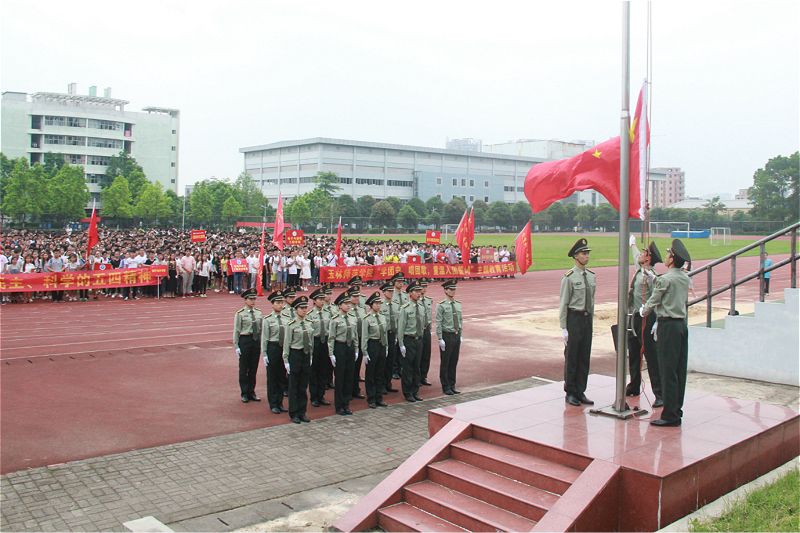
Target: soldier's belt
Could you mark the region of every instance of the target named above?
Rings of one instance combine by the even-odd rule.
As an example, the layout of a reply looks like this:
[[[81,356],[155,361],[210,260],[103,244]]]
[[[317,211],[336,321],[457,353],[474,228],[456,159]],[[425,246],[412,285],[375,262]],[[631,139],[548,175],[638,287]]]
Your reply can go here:
[[[591,313],[585,310],[580,310],[568,309],[568,313],[571,314],[575,314],[580,316],[584,316],[586,317],[591,316]]]
[[[421,336],[415,335],[409,335],[407,334],[403,336],[407,338],[409,338],[416,339],[414,340],[418,340],[422,337]]]

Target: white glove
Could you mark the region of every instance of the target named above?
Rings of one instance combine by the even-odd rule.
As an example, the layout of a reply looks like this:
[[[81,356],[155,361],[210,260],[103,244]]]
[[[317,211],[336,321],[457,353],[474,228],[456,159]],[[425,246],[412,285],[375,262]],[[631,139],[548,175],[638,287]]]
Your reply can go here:
[[[636,244],[636,239],[635,235],[630,235],[629,240],[629,246],[635,246]]]
[[[290,365],[288,361],[284,361],[284,364],[287,375],[288,374],[290,373]]]
[[[653,327],[651,329],[651,334],[652,334],[655,341],[657,341],[657,332],[658,324],[657,319],[654,323]]]
[[[568,330],[566,329],[562,329],[562,335],[565,346],[567,345],[568,341]]]
[[[446,347],[446,344],[444,340],[440,338],[439,343],[439,347],[441,351],[445,351]]]
[[[238,358],[239,357],[241,356],[241,349],[238,347],[236,347],[235,352]]]
[[[400,352],[402,357],[405,357],[406,355],[406,347],[404,346],[400,346]]]
[[[639,309],[639,313],[642,317],[646,316],[645,311],[645,306],[643,305],[641,305]]]
[[[369,364],[370,360],[370,359],[369,355],[365,353],[363,357],[365,364]]]
[[[645,270],[645,273],[651,282],[654,280],[655,280],[656,276],[654,272],[651,270]]]
[[[329,357],[331,362],[334,367],[336,366],[336,359],[334,355],[330,355]]]
[[[265,364],[265,367],[268,367],[268,357],[265,356],[263,359]]]
[[[359,355],[359,351],[357,348],[354,352],[354,360],[357,360]]]

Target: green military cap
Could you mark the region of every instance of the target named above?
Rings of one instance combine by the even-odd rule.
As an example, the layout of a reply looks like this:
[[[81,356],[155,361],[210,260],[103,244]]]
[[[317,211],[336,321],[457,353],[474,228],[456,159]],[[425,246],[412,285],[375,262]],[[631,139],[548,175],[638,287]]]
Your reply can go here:
[[[338,306],[344,303],[350,303],[350,298],[349,291],[344,291],[338,295],[334,302],[334,304]]]
[[[324,293],[327,295],[331,295],[333,292],[333,288],[330,284],[323,287]]]
[[[271,292],[267,297],[267,298],[270,302],[283,301],[284,301],[284,295],[282,291],[278,290]]]
[[[283,292],[284,298],[292,298],[296,296],[296,292],[294,287],[287,287]]]
[[[308,297],[304,296],[299,296],[301,297],[296,298],[291,304],[292,307],[296,309],[299,308],[307,308],[308,306]]]
[[[353,287],[346,291],[350,298],[351,297],[359,297],[361,296],[360,289],[357,287]]]
[[[584,238],[579,238],[570,250],[567,257],[574,257],[577,253],[587,251],[587,252],[592,250],[588,246],[588,241]]]
[[[422,290],[422,287],[417,280],[411,280],[408,285],[405,292],[409,293],[416,290]]]
[[[397,271],[390,279],[391,282],[394,282],[398,280],[403,280],[405,279],[404,275],[402,271]]]
[[[368,297],[366,301],[366,305],[370,306],[374,303],[376,302],[380,302],[381,300],[380,292],[377,291]]]
[[[324,288],[318,288],[309,295],[309,300],[313,300],[326,297],[325,296],[325,292]]]
[[[362,277],[359,275],[355,275],[357,276],[353,276],[348,282],[348,285],[352,286],[353,285],[361,285],[363,282]]]
[[[453,279],[450,279],[441,284],[444,289],[456,289],[457,287],[457,280]]]
[[[420,278],[418,281],[420,286],[423,287],[423,288],[428,286],[429,284],[429,280],[425,278]]]
[[[674,239],[671,247],[668,251],[675,257],[682,260],[683,262],[687,262],[691,261],[690,255],[688,251],[685,246],[680,239]]]
[[[255,288],[251,288],[241,293],[241,297],[245,299],[253,298],[257,298],[257,291]]]
[[[654,265],[658,263],[663,263],[663,260],[660,254],[660,252],[655,242],[651,241],[650,245],[648,246],[648,250],[650,257],[650,265]]]
[[[384,292],[393,292],[394,290],[394,286],[392,282],[391,281],[387,281],[380,286],[380,290]]]

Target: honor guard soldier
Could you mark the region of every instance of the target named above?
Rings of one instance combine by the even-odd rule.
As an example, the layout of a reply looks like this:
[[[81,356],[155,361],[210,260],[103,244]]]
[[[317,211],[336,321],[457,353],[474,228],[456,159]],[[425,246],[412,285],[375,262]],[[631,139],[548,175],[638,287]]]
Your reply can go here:
[[[233,341],[239,361],[239,382],[242,402],[255,401],[260,401],[255,392],[256,379],[259,361],[262,317],[261,311],[255,307],[258,292],[254,289],[245,290],[241,295],[245,302],[245,306],[236,312],[234,320]]]
[[[380,292],[376,291],[365,301],[370,311],[362,321],[361,340],[361,353],[366,365],[365,376],[365,386],[368,404],[371,409],[379,406],[386,407],[382,393],[385,381],[384,367],[388,344],[388,330],[386,318],[381,312],[382,302]]]
[[[591,250],[585,238],[580,238],[568,252],[568,257],[574,258],[575,266],[564,274],[561,281],[559,319],[565,346],[565,382],[566,402],[574,406],[582,404],[592,405],[594,403],[585,396],[589,370],[592,339],[594,303],[596,283],[595,274],[586,268]]]
[[[436,309],[436,335],[439,340],[440,360],[440,382],[445,395],[461,394],[455,387],[457,366],[459,358],[463,323],[463,317],[461,303],[455,299],[457,280],[448,280],[442,284],[445,294],[445,299],[438,303]]]
[[[433,303],[431,298],[426,295],[427,288],[430,281],[422,277],[419,281],[422,291],[422,295],[420,299],[425,309],[425,314],[421,353],[420,360],[420,384],[428,386],[432,384],[426,379],[430,368],[431,354],[431,333],[433,313]]]
[[[284,297],[286,304],[282,312],[285,319],[287,319],[287,322],[295,318],[295,309],[292,305],[296,297],[296,289],[292,286],[288,286],[283,292]]]
[[[655,312],[643,318],[639,311],[641,307],[651,296],[656,278],[653,266],[663,261],[655,242],[651,242],[647,249],[639,253],[635,245],[635,237],[631,236],[631,245],[634,249],[634,259],[638,267],[631,280],[628,296],[628,305],[632,312],[631,328],[628,333],[628,339],[630,382],[626,387],[626,396],[639,396],[641,387],[641,369],[642,351],[646,361],[652,389],[655,396],[653,407],[659,407],[663,406],[661,390],[661,377],[659,371],[654,333]]]
[[[356,356],[356,342],[357,336],[356,323],[349,313],[351,306],[351,299],[348,291],[344,291],[336,298],[335,303],[340,311],[331,320],[328,335],[328,344],[330,360],[334,367],[335,379],[335,387],[334,400],[336,413],[340,415],[352,415],[349,405],[352,398],[354,367]]]
[[[289,322],[286,328],[283,346],[283,358],[286,371],[289,377],[288,397],[289,401],[289,417],[293,423],[310,422],[306,414],[308,400],[307,391],[312,360],[313,340],[313,326],[309,321],[305,320],[308,309],[308,297],[302,296],[295,299],[292,304],[296,314],[295,319]]]
[[[408,294],[404,290],[404,285],[405,279],[404,275],[401,271],[394,274],[390,279],[394,287],[394,292],[392,298],[395,305],[396,309],[400,309],[403,305],[409,301]],[[402,358],[398,349],[392,361],[392,379],[400,379],[401,365]]]
[[[348,281],[348,285],[351,290],[355,289],[359,294],[359,300],[358,305],[366,312],[366,297],[361,293],[361,289],[363,286],[363,278],[359,275],[355,275]]]
[[[386,320],[387,330],[387,343],[388,341],[387,356],[383,370],[384,378],[382,390],[384,394],[398,391],[392,387],[393,367],[393,363],[395,359],[399,359],[399,348],[396,335],[397,331],[397,322],[400,306],[394,301],[393,296],[395,290],[393,282],[387,280],[380,288],[384,298],[380,311]]]
[[[311,293],[309,297],[314,306],[307,314],[306,319],[313,324],[314,337],[313,356],[309,381],[309,389],[312,406],[317,407],[321,405],[331,405],[324,399],[324,394],[327,388],[330,364],[328,350],[327,337],[331,317],[330,312],[325,303],[326,296],[323,288],[319,288]]]
[[[366,397],[360,393],[360,378],[363,353],[360,349],[360,340],[362,321],[367,314],[366,307],[361,306],[362,296],[358,285],[352,287],[348,290],[351,300],[351,309],[349,312],[352,318],[356,323],[356,331],[357,335],[356,344],[356,357],[354,365],[353,387],[352,394],[353,398],[363,399]]]
[[[687,274],[680,268],[691,259],[682,241],[674,238],[671,248],[667,250],[666,266],[668,271],[656,279],[652,294],[640,309],[640,314],[645,317],[655,310],[657,321],[658,362],[662,385],[663,408],[660,419],[651,421],[652,425],[673,427],[681,425],[682,411],[687,373],[688,349],[687,310],[690,280]]]
[[[264,317],[262,323],[261,348],[264,354],[264,360],[267,373],[267,397],[270,409],[273,413],[278,414],[286,411],[282,404],[285,390],[289,387],[283,359],[283,345],[285,333],[285,327],[288,322],[282,314],[285,303],[283,292],[277,290],[268,295],[267,299],[272,304],[272,312]]]
[[[420,379],[419,370],[419,362],[421,351],[424,326],[425,309],[421,299],[422,292],[419,283],[411,280],[406,290],[410,300],[401,307],[398,320],[398,331],[399,347],[401,358],[401,381],[404,398],[409,402],[422,401],[419,395]]]
[[[328,311],[328,316],[332,319],[338,312],[338,308],[334,305],[332,300],[333,288],[333,284],[328,284],[323,287],[325,298],[325,302],[324,309]],[[330,357],[330,352],[327,359],[323,363],[326,369],[325,374],[327,381],[326,383],[327,389],[334,389],[334,369]],[[330,320],[329,320],[327,325],[329,331]]]

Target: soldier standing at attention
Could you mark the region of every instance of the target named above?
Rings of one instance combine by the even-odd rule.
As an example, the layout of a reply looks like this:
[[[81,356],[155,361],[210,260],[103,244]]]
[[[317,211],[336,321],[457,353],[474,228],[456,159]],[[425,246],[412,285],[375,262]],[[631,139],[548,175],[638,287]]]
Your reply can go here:
[[[420,384],[428,386],[432,384],[426,379],[430,368],[431,354],[431,334],[433,311],[433,306],[432,299],[426,295],[427,288],[429,283],[427,279],[423,278],[419,280],[422,290],[421,300],[425,309],[425,314],[420,363]]]
[[[330,364],[328,351],[327,336],[331,317],[330,312],[325,303],[326,297],[324,289],[320,288],[311,293],[309,298],[314,305],[305,318],[313,324],[314,337],[313,358],[309,383],[309,387],[312,406],[317,407],[321,405],[331,405],[324,398],[324,394],[327,388]]]
[[[334,368],[335,376],[335,386],[334,401],[336,413],[340,415],[352,415],[349,405],[352,398],[354,366],[355,361],[356,341],[357,337],[355,320],[350,317],[351,298],[346,290],[336,298],[335,303],[340,311],[331,319],[328,335],[328,345],[331,362]]]
[[[639,266],[631,280],[628,297],[629,309],[633,310],[631,328],[628,334],[628,339],[630,382],[626,387],[626,396],[639,396],[641,386],[641,361],[642,345],[644,345],[644,356],[647,362],[648,372],[655,399],[653,408],[663,406],[661,390],[661,377],[659,371],[654,333],[655,312],[644,319],[639,312],[640,307],[648,300],[652,293],[656,277],[653,266],[663,260],[654,241],[641,253],[635,245],[635,237],[632,235],[630,244],[633,249],[634,260]]]
[[[395,308],[399,310],[403,305],[409,301],[408,294],[404,292],[404,284],[405,280],[403,272],[397,272],[390,279],[394,287],[394,292],[392,298]],[[402,357],[397,349],[391,362],[392,374],[392,379],[400,379]],[[400,340],[398,335],[398,341]]]
[[[457,280],[448,280],[442,284],[445,294],[445,299],[437,304],[436,311],[436,335],[439,340],[440,360],[440,382],[445,395],[461,394],[455,389],[457,364],[459,359],[463,319],[461,303],[455,299]]]
[[[323,309],[327,310],[329,319],[326,325],[329,332],[330,321],[338,312],[337,307],[332,302],[332,292],[333,294],[332,284],[328,284],[323,287],[325,298],[325,304]],[[323,362],[325,369],[325,379],[326,377],[325,385],[327,389],[334,389],[334,384],[333,378],[334,376],[334,367],[331,361],[330,357],[333,353],[328,353],[328,358]]]
[[[371,409],[380,406],[385,407],[388,405],[383,400],[382,390],[385,382],[384,367],[388,343],[388,329],[386,319],[381,312],[382,302],[380,293],[376,291],[365,301],[371,312],[362,320],[361,343],[361,352],[366,365],[365,376],[365,386],[368,404]]]
[[[593,324],[594,300],[596,284],[595,274],[586,268],[591,250],[585,238],[580,238],[568,252],[568,257],[574,258],[575,266],[565,273],[561,281],[559,319],[565,346],[565,382],[566,402],[574,406],[582,404],[593,405],[593,401],[589,400],[585,395],[589,371]]]
[[[419,394],[420,379],[419,372],[419,362],[421,351],[425,311],[424,306],[420,299],[422,292],[418,282],[412,280],[406,289],[410,300],[401,307],[398,320],[398,336],[401,359],[402,379],[401,383],[404,397],[408,402],[423,401]]]
[[[360,340],[362,321],[367,314],[366,307],[361,305],[362,296],[358,284],[348,289],[348,293],[351,299],[351,308],[350,312],[351,319],[355,321],[357,337],[356,340],[356,347],[354,369],[352,397],[364,400],[365,396],[361,394],[360,385],[360,377],[363,353],[360,349]]]
[[[254,289],[245,290],[241,295],[245,302],[245,307],[236,312],[234,320],[233,341],[239,361],[239,382],[242,402],[246,403],[250,401],[260,401],[255,392],[256,379],[259,361],[262,317],[261,311],[255,307],[258,292]]]
[[[313,339],[313,325],[305,320],[308,308],[308,297],[302,296],[295,299],[292,303],[296,316],[286,327],[283,348],[283,358],[286,371],[289,377],[289,417],[293,423],[310,422],[306,414],[308,401],[307,390],[312,359]]]
[[[667,250],[665,265],[670,270],[657,278],[652,294],[640,309],[640,314],[646,318],[654,309],[657,315],[658,363],[662,382],[663,408],[660,419],[651,421],[651,425],[674,427],[681,425],[682,411],[687,373],[688,350],[687,306],[690,281],[688,275],[680,268],[687,262],[691,260],[688,252],[680,239],[674,239],[671,248]]]
[[[272,413],[279,414],[287,411],[282,407],[284,392],[287,387],[287,377],[283,361],[283,345],[285,333],[285,327],[288,322],[281,313],[285,304],[283,293],[279,290],[271,293],[267,298],[272,303],[272,312],[263,318],[262,324],[261,347],[264,354],[264,360],[267,373],[267,397]]]
[[[392,387],[393,361],[399,357],[397,337],[397,321],[399,313],[399,306],[396,305],[393,298],[394,288],[393,282],[387,280],[380,288],[383,294],[384,298],[380,311],[386,320],[388,349],[383,371],[384,377],[382,384],[382,392],[385,394],[389,392],[396,392],[397,390]]]
[[[361,289],[363,286],[363,280],[361,276],[357,275],[348,280],[348,285],[351,290],[356,290],[359,294],[359,300],[358,305],[363,308],[365,308],[366,297],[361,294]]]
[[[291,286],[287,286],[283,293],[286,304],[282,312],[284,318],[287,319],[287,322],[294,319],[296,314],[295,309],[293,306],[293,303],[296,297],[296,293],[295,288]]]

